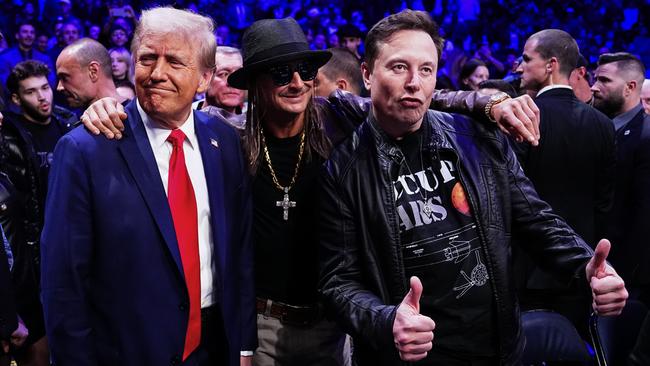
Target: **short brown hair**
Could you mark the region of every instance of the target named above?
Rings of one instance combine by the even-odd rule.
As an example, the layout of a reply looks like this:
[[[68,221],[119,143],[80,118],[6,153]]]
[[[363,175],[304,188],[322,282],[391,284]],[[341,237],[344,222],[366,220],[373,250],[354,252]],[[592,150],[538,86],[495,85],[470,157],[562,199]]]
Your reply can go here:
[[[646,69],[642,61],[636,56],[627,52],[619,52],[615,53],[605,53],[601,55],[598,60],[598,67],[607,64],[614,63],[619,70],[627,73],[627,82],[631,79],[635,80],[639,83],[643,83],[645,77]]]
[[[47,78],[50,73],[49,67],[45,64],[39,61],[33,60],[28,60],[19,63],[12,69],[6,81],[7,88],[11,94],[18,94],[20,81],[22,81],[30,77],[43,77]]]
[[[561,74],[568,77],[572,71],[576,68],[579,57],[579,48],[574,38],[568,33],[562,30],[556,29],[545,29],[534,34],[529,37],[529,41],[537,40],[535,49],[545,60],[555,56],[559,64],[559,70]]]
[[[357,59],[349,50],[341,48],[332,48],[328,50],[332,53],[332,56],[328,62],[317,71],[324,74],[327,79],[334,81],[341,77],[350,82],[353,93],[359,95],[363,87],[363,80],[359,62]]]
[[[368,33],[365,42],[365,61],[368,66],[368,69],[372,71],[374,62],[378,55],[382,43],[388,42],[395,33],[404,30],[418,30],[427,33],[431,38],[435,45],[438,55],[438,61],[442,51],[443,39],[439,33],[439,27],[427,13],[423,11],[416,11],[407,9],[398,13],[387,16],[374,25]]]
[[[82,38],[77,40],[66,47],[62,50],[73,56],[78,63],[80,67],[84,68],[94,61],[99,64],[104,77],[112,79],[112,73],[111,60],[108,51],[102,44],[95,40],[90,38]]]

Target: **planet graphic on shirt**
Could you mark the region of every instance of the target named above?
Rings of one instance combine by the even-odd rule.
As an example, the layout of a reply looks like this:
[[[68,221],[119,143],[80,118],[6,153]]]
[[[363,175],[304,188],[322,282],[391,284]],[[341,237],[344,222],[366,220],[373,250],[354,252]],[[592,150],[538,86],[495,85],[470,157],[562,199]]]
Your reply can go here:
[[[454,207],[461,213],[466,216],[470,216],[470,208],[467,199],[466,195],[462,186],[458,181],[454,186],[451,193],[451,200]]]

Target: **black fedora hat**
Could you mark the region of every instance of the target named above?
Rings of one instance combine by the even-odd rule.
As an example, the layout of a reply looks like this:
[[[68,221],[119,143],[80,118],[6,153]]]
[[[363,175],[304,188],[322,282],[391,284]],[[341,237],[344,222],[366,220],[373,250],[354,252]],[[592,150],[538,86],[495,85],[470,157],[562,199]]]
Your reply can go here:
[[[281,19],[264,19],[254,22],[244,33],[242,43],[243,67],[230,75],[227,82],[232,87],[244,90],[248,89],[248,82],[250,78],[260,71],[271,66],[290,61],[306,59],[313,60],[320,68],[331,58],[331,52],[324,50],[311,50],[302,29],[292,17]]]

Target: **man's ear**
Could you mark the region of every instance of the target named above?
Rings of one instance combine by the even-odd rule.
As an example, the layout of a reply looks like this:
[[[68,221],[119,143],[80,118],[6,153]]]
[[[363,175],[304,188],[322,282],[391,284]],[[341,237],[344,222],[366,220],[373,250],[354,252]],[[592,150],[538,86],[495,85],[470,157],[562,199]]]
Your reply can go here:
[[[560,66],[557,58],[556,57],[552,57],[549,59],[548,66],[548,70],[551,74],[552,73],[558,70]]]
[[[20,106],[20,100],[18,94],[14,93],[11,94],[11,99],[13,103],[17,106]]]
[[[349,88],[349,84],[347,80],[342,78],[341,78],[336,81],[336,85],[338,89],[350,92],[352,91]]]
[[[214,74],[214,70],[208,70],[206,71],[201,73],[201,75],[196,93],[204,93],[208,88]]]
[[[626,81],[624,92],[626,97],[628,96],[634,91],[638,89],[639,85],[636,80],[631,80],[627,82]]]
[[[363,78],[364,85],[367,90],[370,91],[371,89],[371,76],[372,72],[370,71],[369,66],[366,61],[361,64],[361,70]]]
[[[90,80],[94,83],[95,81],[96,83],[99,78],[99,74],[101,71],[100,69],[101,67],[98,61],[91,61],[88,66],[88,71]]]
[[[586,78],[587,72],[586,68],[583,66],[582,66],[578,68],[579,75],[583,78]]]

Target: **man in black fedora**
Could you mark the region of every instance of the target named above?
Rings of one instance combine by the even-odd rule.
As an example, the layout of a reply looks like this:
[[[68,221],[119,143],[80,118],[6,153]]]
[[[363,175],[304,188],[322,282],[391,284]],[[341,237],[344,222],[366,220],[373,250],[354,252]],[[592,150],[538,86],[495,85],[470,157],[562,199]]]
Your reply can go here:
[[[317,291],[318,270],[316,225],[318,212],[316,208],[316,192],[319,167],[327,157],[332,143],[318,117],[313,97],[313,81],[318,71],[331,57],[330,51],[311,51],[301,29],[294,19],[262,20],[255,22],[243,35],[244,67],[229,76],[229,84],[236,88],[249,90],[249,110],[246,128],[243,135],[244,147],[251,174],[255,176],[253,185],[255,260],[259,347],[254,356],[254,365],[349,365],[349,353],[344,351],[345,335],[334,323],[323,318]]]

